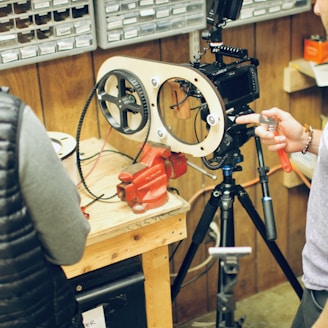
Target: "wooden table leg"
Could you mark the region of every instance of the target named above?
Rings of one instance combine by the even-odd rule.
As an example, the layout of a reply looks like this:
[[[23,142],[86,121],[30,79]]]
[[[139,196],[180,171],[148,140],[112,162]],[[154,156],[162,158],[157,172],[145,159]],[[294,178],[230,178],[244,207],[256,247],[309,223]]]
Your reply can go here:
[[[172,328],[173,326],[172,308],[171,297],[169,261],[169,255],[168,246],[166,245],[142,254],[142,263],[145,280],[146,311],[148,328]]]

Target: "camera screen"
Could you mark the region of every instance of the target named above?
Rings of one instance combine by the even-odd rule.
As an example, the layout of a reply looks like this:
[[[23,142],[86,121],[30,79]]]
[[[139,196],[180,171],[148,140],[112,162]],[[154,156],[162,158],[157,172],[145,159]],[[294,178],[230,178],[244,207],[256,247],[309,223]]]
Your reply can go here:
[[[242,106],[258,98],[259,94],[258,84],[256,72],[254,67],[249,65],[241,66],[235,68],[234,72],[229,72],[225,74],[215,81],[215,83],[219,91],[227,109],[234,107]]]
[[[234,100],[239,99],[245,96],[247,96],[252,92],[249,88],[248,72],[245,72],[246,74],[239,75],[232,78],[221,81],[219,88],[220,90],[221,96],[222,96],[225,103],[229,103]]]
[[[216,64],[204,64],[199,69],[208,76],[215,85],[219,92],[225,104],[226,109],[243,106],[259,97],[259,87],[257,77],[256,67],[253,65],[230,65],[228,71],[222,71],[222,68]]]

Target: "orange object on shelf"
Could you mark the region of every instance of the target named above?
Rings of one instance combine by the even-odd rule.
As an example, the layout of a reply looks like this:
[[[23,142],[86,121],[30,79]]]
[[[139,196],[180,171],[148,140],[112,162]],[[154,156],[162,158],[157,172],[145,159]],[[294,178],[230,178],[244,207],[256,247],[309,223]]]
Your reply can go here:
[[[326,37],[324,37],[317,35],[312,35],[312,36],[304,40],[304,59],[310,61],[320,64],[328,62],[328,41]]]

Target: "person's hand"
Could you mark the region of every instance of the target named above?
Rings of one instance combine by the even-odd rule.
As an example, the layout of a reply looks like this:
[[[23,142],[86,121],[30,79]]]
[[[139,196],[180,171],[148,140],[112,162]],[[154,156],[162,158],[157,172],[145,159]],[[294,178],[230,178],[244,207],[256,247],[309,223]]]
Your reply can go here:
[[[239,116],[236,120],[236,124],[245,124],[254,123],[260,125],[255,128],[255,132],[261,139],[262,143],[268,145],[268,149],[271,151],[276,151],[285,148],[286,152],[296,152],[301,151],[306,143],[307,137],[304,127],[289,113],[278,108],[271,108],[271,109],[262,111],[263,117],[268,118],[269,117],[278,122],[276,129],[279,135],[274,135],[274,133],[268,130],[268,124],[260,124],[260,114],[251,114]]]

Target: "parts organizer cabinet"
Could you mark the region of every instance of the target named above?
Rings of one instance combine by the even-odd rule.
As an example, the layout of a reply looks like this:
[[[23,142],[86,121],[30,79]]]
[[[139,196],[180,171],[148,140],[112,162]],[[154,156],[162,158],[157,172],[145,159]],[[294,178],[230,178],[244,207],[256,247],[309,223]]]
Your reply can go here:
[[[146,304],[147,327],[152,328],[172,328],[173,324],[170,284],[169,257],[168,245],[186,238],[186,213],[189,209],[189,204],[177,196],[169,194],[169,201],[161,207],[150,210],[142,214],[135,214],[127,204],[115,198],[108,202],[98,201],[86,208],[90,216],[91,231],[88,237],[85,253],[80,262],[72,266],[63,267],[69,279],[139,255],[141,256],[142,268],[144,276],[144,288]],[[105,196],[115,194],[118,175],[126,166],[130,165],[130,161],[117,154],[106,151],[99,159],[97,165],[86,180],[88,186],[97,196],[105,192]],[[93,138],[82,142],[80,148],[80,153],[87,158],[95,153],[101,148],[103,141]],[[81,205],[88,204],[92,199],[86,192],[83,187],[80,187]],[[83,161],[83,169],[85,176],[93,165],[93,160]]]
[[[97,37],[98,45],[104,49],[132,44],[161,38],[202,29],[206,27],[206,0],[112,0],[94,2],[95,6]]]
[[[17,1],[0,1],[0,70],[62,57],[70,55],[74,55],[93,50],[97,48],[93,4],[92,0],[21,0]]]

